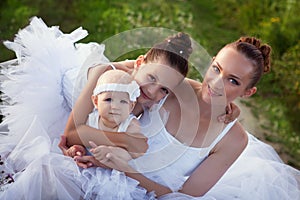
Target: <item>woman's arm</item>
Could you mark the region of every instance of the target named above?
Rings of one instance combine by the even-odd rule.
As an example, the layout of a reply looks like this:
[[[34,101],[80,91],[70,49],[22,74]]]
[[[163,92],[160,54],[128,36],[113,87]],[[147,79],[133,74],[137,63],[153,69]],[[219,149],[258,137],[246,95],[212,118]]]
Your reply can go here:
[[[89,70],[88,80],[86,85],[82,91],[76,102],[70,115],[66,126],[64,134],[67,138],[67,142],[68,146],[76,144],[82,144],[89,147],[89,141],[94,141],[98,145],[106,145],[119,146],[124,148],[131,152],[143,153],[148,149],[147,140],[141,133],[130,134],[124,133],[117,133],[106,132],[87,126],[86,123],[89,114],[93,109],[93,105],[91,99],[93,89],[96,85],[99,76],[108,69],[108,65],[99,65],[94,67]],[[121,69],[122,68],[126,69],[127,67],[122,64],[116,63],[116,67]]]
[[[212,188],[216,184],[229,168],[233,164],[243,151],[247,145],[248,139],[247,135],[241,125],[237,122],[218,144],[215,147],[207,158],[197,167],[189,178],[184,184],[182,189],[179,192],[187,194],[193,196],[202,196]]]
[[[138,172],[134,169],[128,164],[128,159],[124,159],[124,155],[123,157],[118,156],[117,149],[113,150],[116,147],[102,146],[97,150],[101,151],[102,156],[100,156],[98,161],[108,167],[111,168],[121,171],[123,171],[127,176],[132,178],[140,182],[140,186],[144,188],[149,192],[155,191],[156,196],[161,196],[172,192],[169,188],[159,184],[149,179],[142,174]],[[127,151],[128,156],[130,156],[128,152]]]

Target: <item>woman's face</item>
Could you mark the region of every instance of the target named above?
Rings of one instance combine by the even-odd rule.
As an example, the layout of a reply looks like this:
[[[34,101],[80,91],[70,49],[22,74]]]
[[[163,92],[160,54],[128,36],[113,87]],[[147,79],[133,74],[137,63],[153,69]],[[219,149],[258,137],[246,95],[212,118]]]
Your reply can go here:
[[[213,61],[206,74],[203,81],[202,88],[202,97],[205,102],[209,103],[214,102],[218,102],[218,100],[222,100],[226,104],[233,101],[238,97],[246,97],[250,96],[256,92],[256,88],[247,89],[253,72],[253,66],[250,60],[249,60],[242,54],[238,52],[232,48],[224,47],[218,54]]]
[[[173,90],[183,79],[183,75],[176,70],[168,66],[168,63],[163,58],[159,58],[156,62],[143,64],[140,65],[134,77],[140,87],[141,93],[137,101],[144,106],[149,108],[155,103],[156,103],[163,98]]]

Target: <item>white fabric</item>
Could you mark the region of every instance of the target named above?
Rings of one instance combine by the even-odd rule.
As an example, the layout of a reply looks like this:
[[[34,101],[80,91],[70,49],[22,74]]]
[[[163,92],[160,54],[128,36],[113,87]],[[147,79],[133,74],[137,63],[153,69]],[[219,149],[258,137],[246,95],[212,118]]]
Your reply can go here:
[[[164,122],[161,117],[162,110],[159,112],[161,105],[159,105],[149,111],[145,111],[140,121],[143,126],[142,132],[148,137],[149,149],[142,157],[130,161],[131,166],[135,168],[140,172],[150,179],[163,185],[170,188],[173,191],[178,191],[189,177],[191,173],[208,155],[211,150],[226,134],[234,124],[236,120],[228,124],[224,129],[212,143],[208,148],[198,148],[190,147],[180,142],[170,134],[167,131],[164,125]]]
[[[110,83],[97,85],[93,92],[94,97],[95,96],[103,92],[115,91],[118,92],[124,92],[128,93],[129,97],[131,101],[135,102],[137,98],[138,97],[140,96],[140,92],[139,85],[135,82],[137,81],[133,81],[129,84],[128,84]]]
[[[0,127],[0,154],[6,165],[0,167],[8,173],[13,173],[14,182],[0,188],[0,199],[6,200],[59,199],[69,200],[82,199],[89,195],[95,199],[153,199],[155,195],[138,186],[138,181],[128,178],[122,173],[115,171],[98,168],[91,168],[90,171],[79,169],[74,160],[63,155],[57,145],[66,123],[69,114],[74,102],[87,80],[87,72],[89,67],[108,62],[104,55],[104,46],[95,43],[81,44],[73,44],[86,35],[86,31],[78,28],[74,33],[64,34],[56,27],[48,28],[40,18],[33,18],[29,26],[19,32],[14,42],[5,43],[18,54],[18,59],[1,64],[1,87],[3,103],[1,107],[1,112],[5,117]],[[98,194],[89,193],[85,180],[95,170],[98,176],[94,178],[101,180],[101,184],[93,185]]]
[[[98,125],[99,123],[99,114],[97,108],[96,110],[95,108],[93,112],[89,114],[87,124],[88,125],[96,129],[99,129]],[[117,132],[126,132],[127,129],[133,119],[137,119],[135,115],[130,114],[127,119],[120,124],[118,128]]]
[[[108,62],[103,54],[104,46],[95,45],[91,43],[84,45],[90,51],[84,51],[73,43],[87,35],[84,30],[78,29],[72,34],[64,34],[56,27],[49,28],[39,18],[33,18],[29,26],[20,31],[13,43],[9,43],[9,47],[17,53],[18,59],[1,64],[2,68],[1,87],[3,103],[1,107],[1,112],[5,117],[1,124],[0,141],[0,153],[5,162],[4,168],[6,172],[13,172],[15,182],[7,186],[6,190],[0,192],[0,199],[78,199],[88,197],[95,199],[154,199],[155,195],[138,186],[138,182],[115,170],[107,170],[100,168],[92,168],[88,170],[79,170],[76,164],[73,160],[62,155],[57,146],[57,141],[62,133],[74,99],[80,90],[75,85],[85,85],[87,68],[81,69],[81,65],[90,66]],[[300,172],[282,162],[272,147],[261,142],[248,133],[249,141],[247,148],[234,164],[208,193],[196,199],[263,199],[271,200],[276,199],[299,199]],[[162,103],[152,107],[150,111],[146,111],[141,120],[142,129],[149,138],[149,152],[160,152],[172,155],[165,144],[171,144],[169,148],[181,151],[178,157],[166,158],[172,161],[166,173],[174,175],[171,181],[162,173],[158,173],[155,177],[155,171],[144,172],[156,180],[160,180],[171,188],[176,191],[197,165],[193,162],[201,162],[208,149],[194,149],[175,142],[170,134],[166,132],[164,126],[168,113],[164,112],[160,118],[155,118]],[[193,199],[189,196],[176,192],[164,196],[159,199]],[[159,155],[153,163],[169,163],[164,161],[165,156]],[[158,171],[164,170],[164,165],[154,165]],[[80,78],[80,84],[76,83],[77,76],[72,73],[78,74]],[[203,151],[203,156],[197,153]],[[101,56],[98,51],[102,50]],[[82,69],[86,72],[81,74]],[[78,90],[74,95],[74,90]]]

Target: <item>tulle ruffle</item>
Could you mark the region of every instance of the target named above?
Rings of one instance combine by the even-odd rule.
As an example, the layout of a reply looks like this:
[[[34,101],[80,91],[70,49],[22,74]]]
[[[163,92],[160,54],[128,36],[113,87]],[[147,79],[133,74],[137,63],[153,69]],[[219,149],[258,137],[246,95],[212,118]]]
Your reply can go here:
[[[90,199],[101,200],[103,199],[108,200],[121,199],[128,200],[132,199],[137,200],[151,200],[156,199],[154,193],[147,193],[147,190],[139,186],[138,187],[139,182],[126,176],[123,172],[118,172],[120,171],[101,168],[89,168],[82,170],[82,176],[81,181],[83,189],[85,192],[84,199]]]

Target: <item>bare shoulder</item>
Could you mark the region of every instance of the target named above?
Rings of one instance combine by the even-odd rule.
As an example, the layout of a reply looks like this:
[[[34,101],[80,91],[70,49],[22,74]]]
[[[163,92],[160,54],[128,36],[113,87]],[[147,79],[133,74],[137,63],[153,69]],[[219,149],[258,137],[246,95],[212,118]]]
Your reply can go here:
[[[219,143],[217,146],[223,151],[232,152],[234,152],[239,155],[246,147],[248,143],[248,136],[242,125],[238,122],[237,121],[229,131]]]
[[[193,88],[197,88],[202,86],[202,83],[198,81],[188,78],[185,78],[185,79]]]
[[[141,133],[141,129],[139,121],[135,118],[133,119],[132,119],[126,131],[126,132],[131,133]]]

